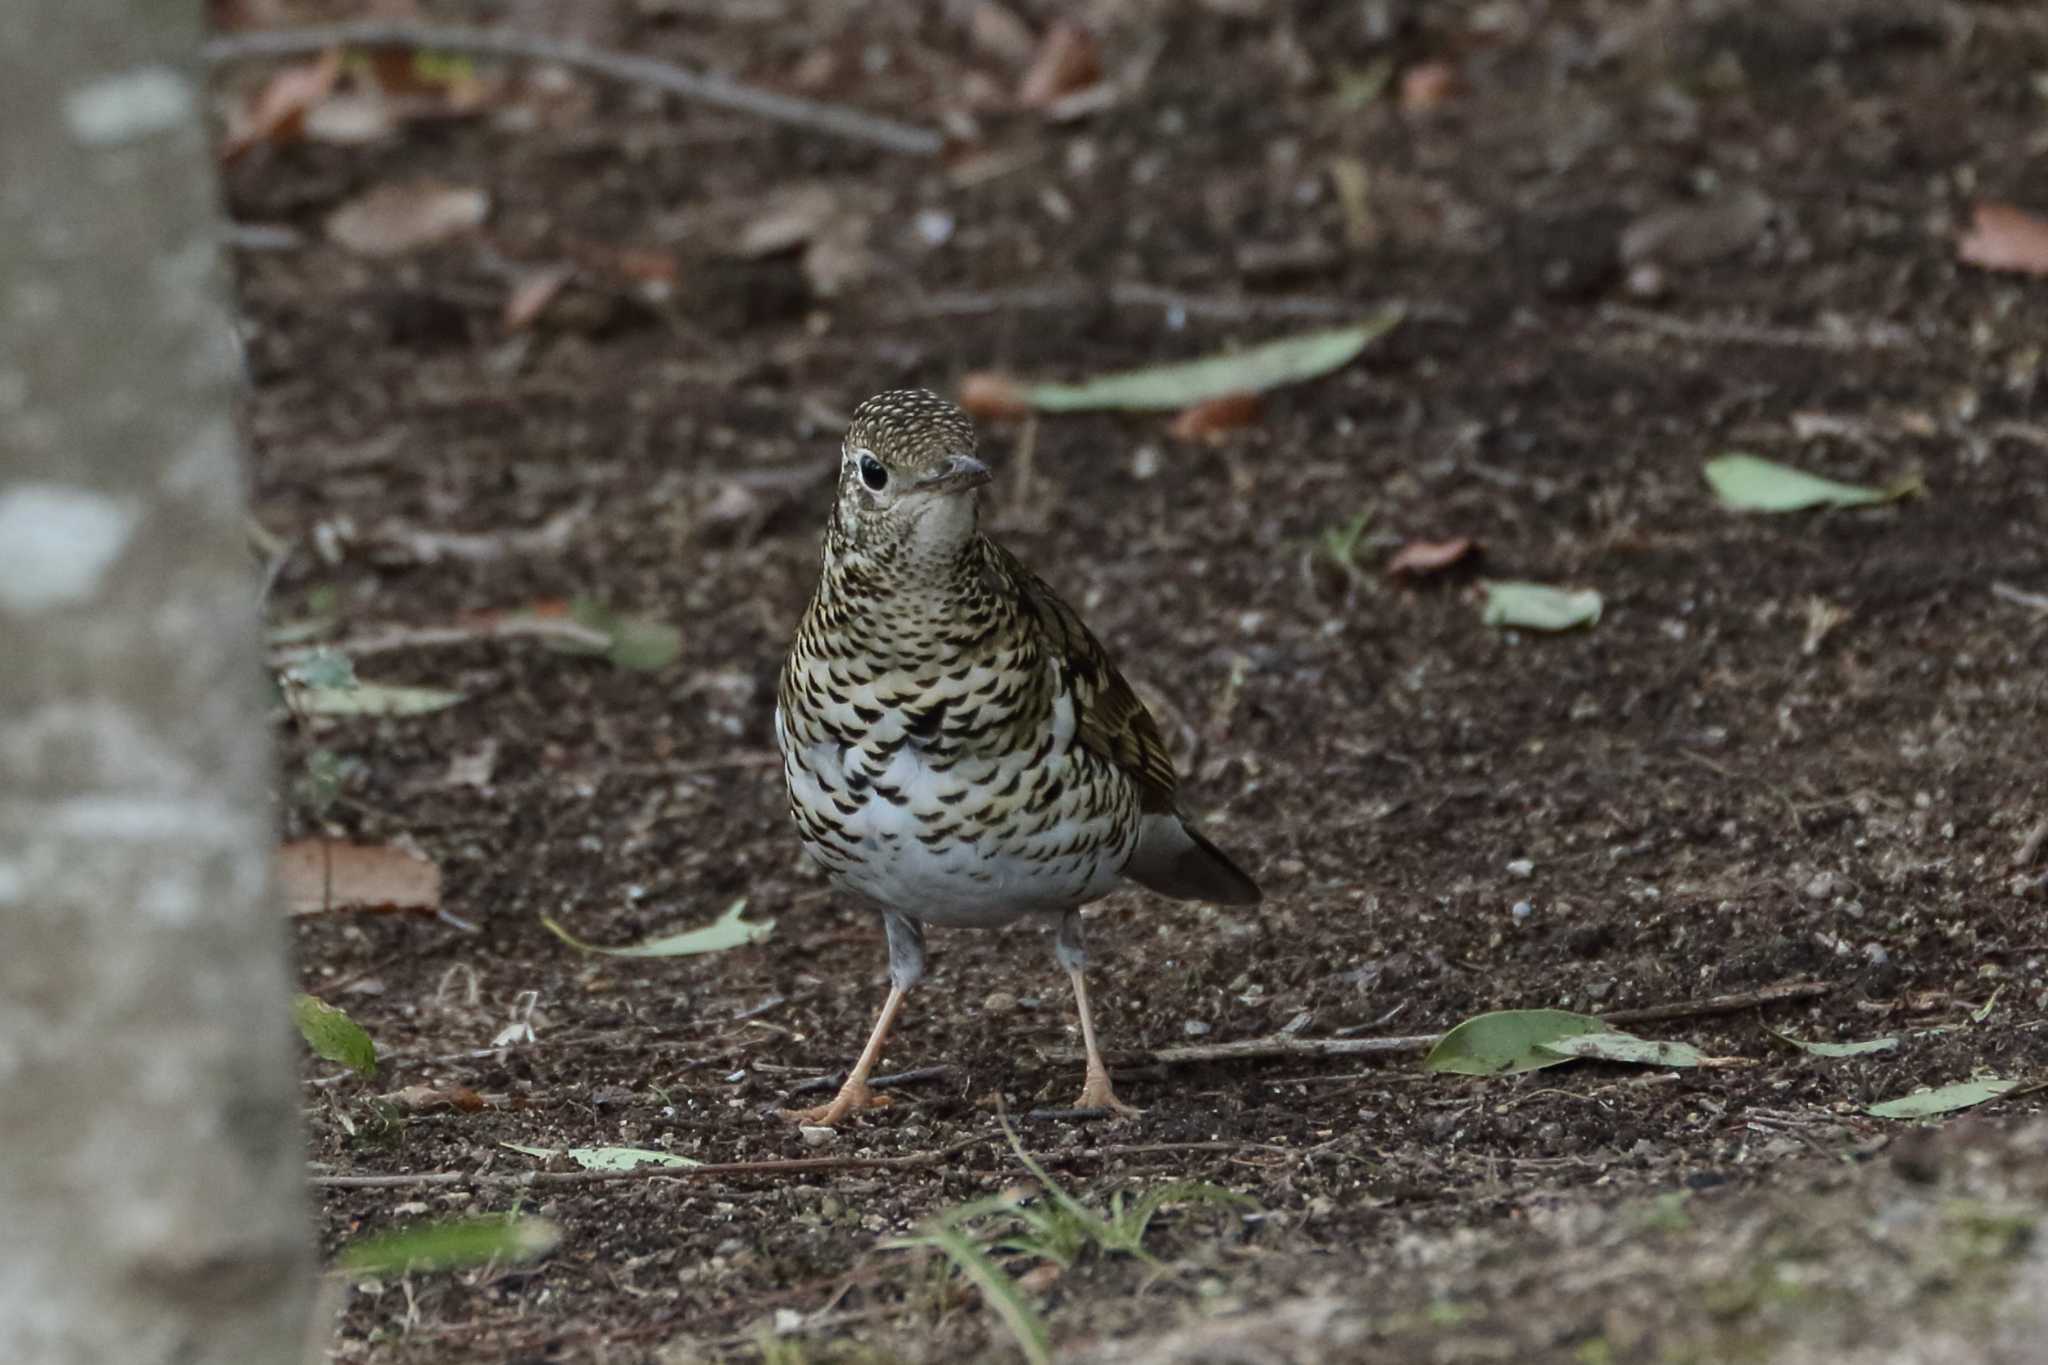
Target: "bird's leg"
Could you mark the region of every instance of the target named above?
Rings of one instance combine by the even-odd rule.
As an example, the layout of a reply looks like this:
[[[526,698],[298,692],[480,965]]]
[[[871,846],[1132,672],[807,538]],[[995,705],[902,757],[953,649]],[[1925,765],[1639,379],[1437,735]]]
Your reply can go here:
[[[884,921],[889,945],[891,987],[881,1013],[863,1051],[835,1097],[825,1105],[801,1111],[781,1110],[783,1118],[802,1124],[835,1127],[852,1111],[887,1105],[887,1097],[874,1094],[867,1080],[880,1058],[882,1050],[907,992],[921,979],[925,968],[922,925],[892,912],[885,912]]]
[[[1083,1090],[1075,1105],[1078,1109],[1102,1109],[1118,1115],[1137,1115],[1141,1111],[1120,1101],[1115,1094],[1098,1046],[1084,976],[1086,956],[1079,910],[1069,910],[1063,917],[1055,943],[1055,955],[1068,972],[1075,994],[1086,1056],[1086,1072]]]
[[[826,1104],[805,1110],[781,1110],[782,1117],[802,1124],[829,1127],[837,1126],[851,1111],[887,1105],[887,1097],[875,1094],[866,1082],[879,1058],[889,1032],[905,996],[903,988],[892,983],[880,1016],[859,1058],[834,1098]]]

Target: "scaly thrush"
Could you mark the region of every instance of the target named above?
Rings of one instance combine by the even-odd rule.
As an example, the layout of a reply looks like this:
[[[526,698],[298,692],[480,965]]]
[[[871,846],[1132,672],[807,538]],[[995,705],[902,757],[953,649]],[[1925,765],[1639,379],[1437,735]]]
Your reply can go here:
[[[780,678],[775,725],[794,818],[807,850],[835,884],[880,908],[888,941],[891,989],[865,1049],[832,1102],[790,1117],[829,1126],[877,1102],[867,1082],[906,994],[925,972],[924,925],[994,927],[1028,916],[1057,917],[1056,956],[1072,979],[1086,1054],[1086,1080],[1076,1107],[1134,1113],[1116,1098],[1097,1044],[1083,972],[1085,954],[1079,909],[1128,878],[1165,896],[1247,906],[1261,899],[1256,884],[1196,830],[1177,801],[1177,777],[1155,722],[1077,614],[1039,578],[978,529],[978,489],[990,479],[968,417],[928,391],[884,392],[859,406],[844,440],[836,502],[823,540],[822,573]]]

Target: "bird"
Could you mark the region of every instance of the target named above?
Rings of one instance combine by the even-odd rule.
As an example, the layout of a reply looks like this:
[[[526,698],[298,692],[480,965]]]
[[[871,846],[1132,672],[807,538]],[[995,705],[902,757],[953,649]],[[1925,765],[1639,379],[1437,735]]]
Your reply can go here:
[[[885,1101],[867,1083],[907,995],[926,973],[925,927],[998,927],[1028,918],[1057,926],[1053,952],[1072,983],[1085,1053],[1085,1080],[1075,1108],[1121,1116],[1140,1113],[1117,1099],[1098,1044],[1084,972],[1087,960],[1080,909],[1128,880],[1170,898],[1249,907],[1262,899],[1257,883],[1199,830],[1180,801],[1178,776],[1156,722],[1073,607],[979,526],[979,494],[992,478],[971,419],[951,402],[920,388],[873,395],[855,409],[842,444],[835,498],[822,540],[820,575],[779,676],[774,724],[792,816],[804,848],[835,886],[881,912],[891,981],[880,1015],[858,1059],[829,1103],[783,1117],[828,1128]]]

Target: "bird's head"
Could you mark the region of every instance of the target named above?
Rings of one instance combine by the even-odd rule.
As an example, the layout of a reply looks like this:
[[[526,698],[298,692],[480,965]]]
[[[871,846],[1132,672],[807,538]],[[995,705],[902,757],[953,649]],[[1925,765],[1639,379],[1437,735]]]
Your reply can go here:
[[[844,442],[833,528],[842,547],[852,553],[910,563],[954,559],[974,538],[977,531],[977,490],[991,479],[991,470],[976,455],[976,434],[970,419],[957,407],[925,390],[896,390],[870,397],[856,409]]]

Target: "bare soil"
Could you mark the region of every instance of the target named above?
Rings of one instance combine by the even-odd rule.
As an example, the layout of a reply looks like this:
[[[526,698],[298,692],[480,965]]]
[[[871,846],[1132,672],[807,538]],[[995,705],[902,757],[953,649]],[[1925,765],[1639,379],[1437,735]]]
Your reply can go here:
[[[975,1291],[935,1257],[883,1245],[941,1211],[1022,1183],[996,1119],[1071,1100],[1072,1003],[1039,934],[942,932],[885,1066],[948,1068],[820,1148],[769,1113],[798,1082],[847,1065],[881,1003],[882,934],[801,862],[770,751],[772,679],[811,582],[842,416],[869,392],[992,368],[1060,378],[1214,351],[1404,301],[1408,320],[1350,368],[1271,396],[1256,424],[1212,442],[1173,441],[1160,418],[1079,415],[991,425],[994,530],[1079,605],[1163,715],[1210,831],[1265,884],[1267,905],[1244,914],[1120,893],[1091,920],[1099,1021],[1117,1051],[1239,1039],[1429,1033],[1502,1007],[1627,1010],[1810,978],[1828,991],[1800,1004],[1640,1026],[1744,1064],[1670,1072],[1584,1064],[1492,1081],[1424,1075],[1410,1058],[1132,1067],[1118,1088],[1146,1113],[1126,1122],[1021,1121],[1021,1139],[1085,1200],[1171,1177],[1243,1191],[1258,1211],[1164,1214],[1147,1244],[1166,1269],[1097,1254],[1029,1280],[1062,1357],[1125,1360],[1575,1361],[2037,1358],[2042,1100],[2021,1091],[1936,1134],[1863,1115],[1863,1105],[1986,1070],[2025,1082],[2048,1074],[2043,864],[2014,862],[2046,801],[2048,615],[2013,594],[2048,592],[2042,282],[1958,266],[1954,238],[1976,197],[2041,201],[2048,25],[2024,3],[1083,4],[1122,96],[1071,123],[999,106],[1018,72],[972,38],[971,7],[732,2],[607,8],[604,41],[933,125],[956,111],[949,156],[917,160],[529,68],[494,108],[369,144],[260,147],[225,171],[232,218],[300,230],[296,248],[238,252],[258,519],[295,548],[270,597],[275,622],[338,614],[343,634],[583,595],[682,626],[683,660],[650,674],[512,639],[363,658],[364,676],[464,689],[446,712],[283,732],[287,779],[323,750],[346,761],[341,799],[320,809],[287,780],[290,831],[414,845],[443,867],[451,916],[309,916],[297,924],[302,983],[357,1017],[385,1054],[372,1083],[307,1062],[309,1154],[323,1175],[522,1172],[543,1164],[500,1145],[654,1147],[709,1163],[841,1158],[832,1168],[580,1183],[316,1189],[323,1250],[429,1215],[518,1208],[556,1221],[563,1241],[538,1264],[406,1277],[345,1292],[333,1359],[360,1362],[1008,1359],[1017,1347]],[[490,192],[486,232],[393,261],[363,261],[324,240],[324,216],[370,186],[429,175]],[[1759,518],[1717,507],[1699,467],[1732,449],[1875,485],[1918,474],[1927,493],[1879,507]],[[853,262],[837,283],[800,249],[740,260],[732,236],[798,186],[829,191]],[[539,917],[606,944],[704,923],[739,896],[777,929],[763,945],[659,962],[579,957]],[[1481,625],[1478,575],[1598,588],[1606,610],[1592,629],[1546,638]],[[1479,539],[1480,566],[1399,582],[1378,567],[1400,542]],[[527,328],[501,317],[517,270],[566,260],[580,274]],[[1864,1038],[1941,1024],[1889,1053],[1832,1061],[1771,1040]],[[408,1086],[474,1089],[483,1109],[412,1112],[386,1098]],[[665,251],[679,268],[665,293],[609,266],[625,248]],[[1403,109],[1403,74],[1434,61],[1457,73],[1440,105]],[[1370,513],[1353,572],[1318,549],[1323,532]],[[1366,216],[1346,211],[1331,164],[1364,170]],[[481,786],[450,768],[490,751]]]

